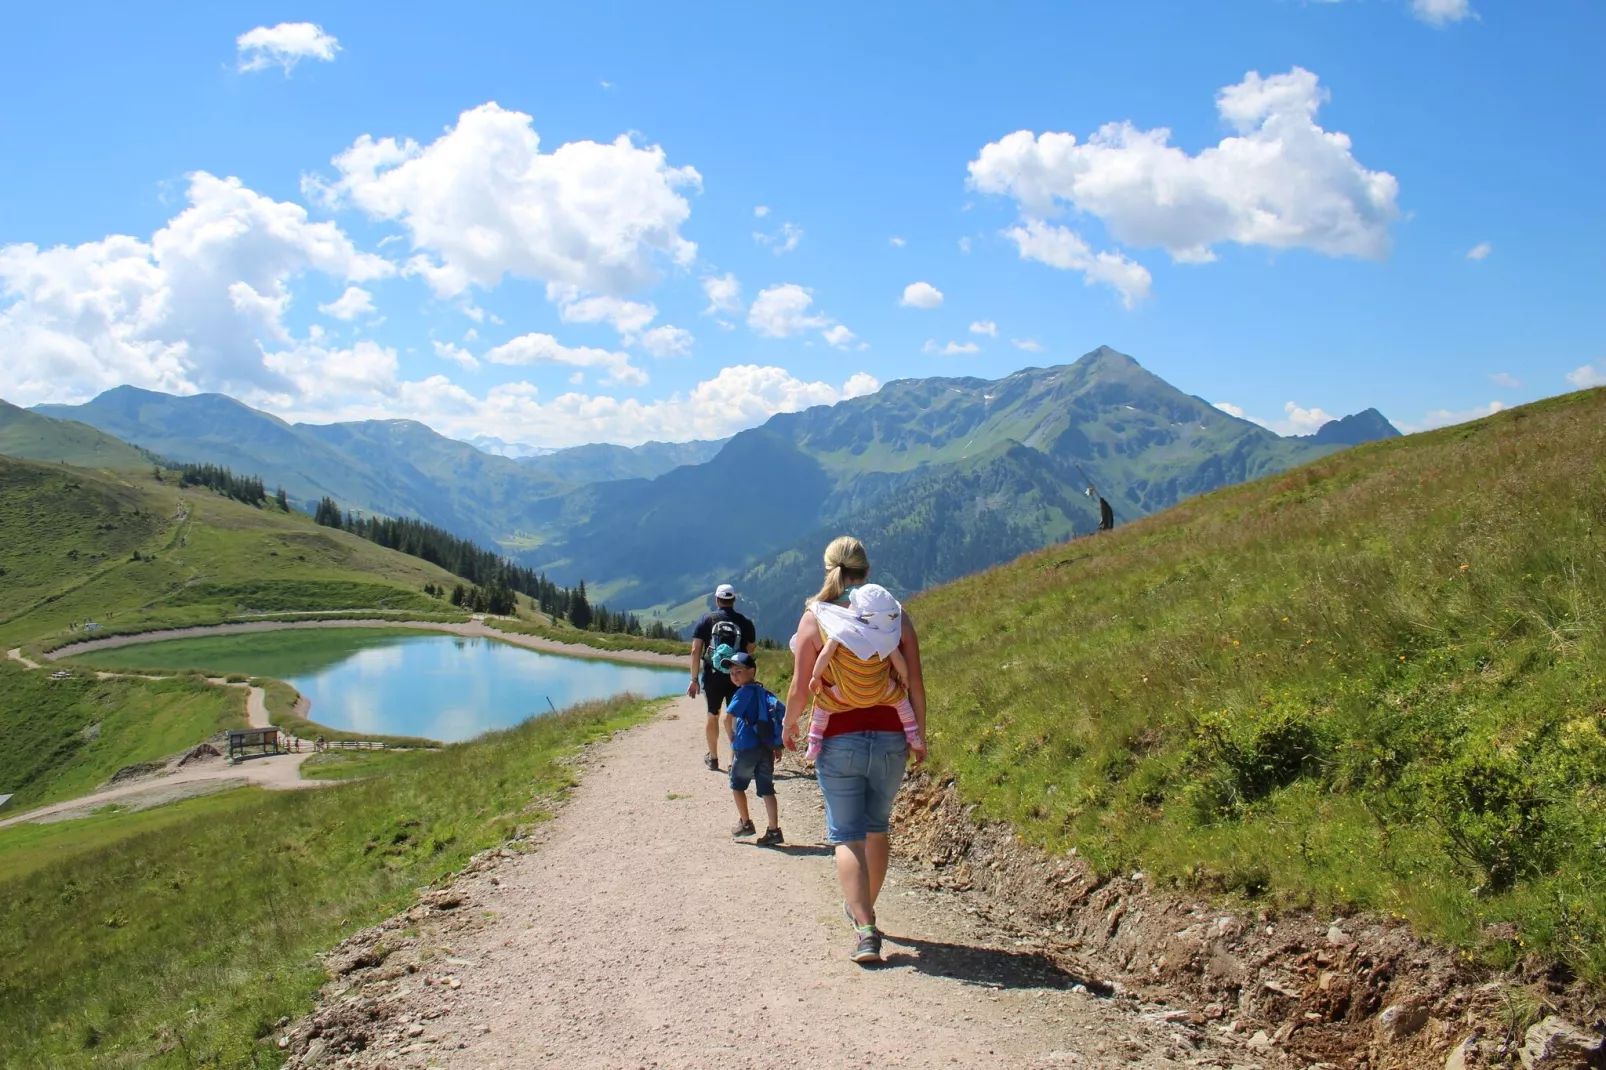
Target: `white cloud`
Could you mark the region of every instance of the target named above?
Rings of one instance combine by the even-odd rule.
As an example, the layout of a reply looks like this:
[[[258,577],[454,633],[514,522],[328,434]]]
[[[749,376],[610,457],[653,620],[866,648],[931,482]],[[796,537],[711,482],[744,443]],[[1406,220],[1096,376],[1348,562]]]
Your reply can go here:
[[[1520,380],[1508,373],[1502,372],[1490,374],[1488,377],[1491,383],[1499,387],[1507,389],[1514,389],[1521,388],[1522,384]]]
[[[1475,261],[1480,261],[1486,258],[1492,252],[1492,246],[1486,242],[1482,242],[1471,248],[1466,254],[1467,259]]]
[[[754,241],[771,248],[776,255],[781,255],[794,250],[803,238],[804,232],[802,228],[790,222],[783,222],[779,231],[773,236],[759,232],[753,232]]]
[[[1292,401],[1285,403],[1283,419],[1269,420],[1250,414],[1239,406],[1229,402],[1214,402],[1214,407],[1235,417],[1257,424],[1282,436],[1309,435],[1314,433],[1327,423],[1337,418],[1317,407],[1305,408]]]
[[[479,369],[479,361],[468,351],[454,344],[438,341],[434,341],[433,346],[434,351],[438,358],[454,362],[471,371]]]
[[[509,273],[588,293],[618,295],[648,286],[658,278],[657,258],[685,267],[694,260],[697,246],[679,233],[691,210],[680,190],[700,188],[701,177],[693,167],[669,167],[661,147],[636,147],[626,135],[609,144],[584,141],[567,143],[543,154],[530,116],[488,103],[463,113],[455,126],[429,145],[363,135],[332,161],[340,175],[332,184],[314,177],[303,180],[307,190],[331,204],[353,204],[374,218],[400,221],[418,252],[409,262],[408,271],[426,279],[439,296],[456,296],[474,285],[492,289]]]
[[[980,353],[980,346],[972,342],[960,343],[951,340],[945,345],[939,347],[935,340],[927,340],[922,349],[923,353],[945,356]]]
[[[906,241],[904,238],[897,236],[892,236],[889,241],[891,245],[898,248],[902,248],[906,246]]]
[[[502,365],[553,364],[585,368],[600,368],[606,371],[602,383],[638,386],[647,383],[647,374],[631,364],[627,353],[591,347],[566,347],[549,334],[529,333],[515,338],[486,352],[483,357],[487,362]]]
[[[767,206],[763,205],[757,205],[753,210],[754,217],[763,218],[769,215],[771,209]]]
[[[281,23],[271,28],[260,26],[236,37],[238,70],[245,72],[257,71],[279,65],[287,76],[301,60],[332,61],[340,48],[339,41],[316,24],[304,23]]]
[[[968,255],[971,250],[971,239],[967,236],[958,239],[957,244],[961,253]]]
[[[130,236],[112,235],[101,241],[42,250],[31,244],[0,246],[0,368],[0,394],[20,404],[79,401],[112,386],[127,384],[178,393],[286,385],[280,374],[263,364],[263,344],[278,350],[291,342],[281,318],[292,302],[288,280],[309,269],[346,282],[364,282],[394,273],[394,265],[380,257],[360,252],[334,223],[309,221],[302,207],[261,196],[235,180],[198,172],[189,176],[186,207],[146,242]]]
[[[1588,364],[1579,367],[1565,376],[1567,382],[1577,389],[1582,389],[1600,386],[1606,386],[1606,362],[1602,362],[1600,367]]]
[[[837,348],[848,348],[858,337],[845,326],[839,324],[826,329],[822,333],[822,338],[830,345]]]
[[[582,297],[572,292],[562,293],[549,291],[549,297],[556,297],[559,304],[560,319],[570,323],[609,323],[626,341],[630,340],[655,319],[658,313],[656,306],[650,303],[641,303],[604,295]]]
[[[1107,251],[1094,254],[1081,236],[1068,228],[1032,219],[1005,232],[1016,244],[1023,259],[1034,259],[1057,268],[1082,272],[1086,285],[1103,283],[1117,289],[1125,307],[1131,308],[1150,295],[1152,277],[1145,267],[1121,254]]]
[[[1243,408],[1232,403],[1223,401],[1214,403],[1214,407],[1230,415],[1240,419],[1250,420],[1251,418]]]
[[[375,312],[371,293],[359,287],[349,286],[338,299],[328,304],[319,304],[320,311],[342,321],[353,321],[357,316]]]
[[[1390,247],[1388,227],[1398,216],[1398,183],[1390,173],[1365,169],[1352,155],[1350,138],[1318,126],[1315,113],[1328,97],[1313,73],[1297,67],[1266,79],[1256,72],[1221,90],[1216,101],[1219,114],[1237,133],[1192,156],[1169,144],[1169,129],[1140,130],[1128,122],[1105,124],[1084,144],[1068,133],[1018,131],[985,146],[969,165],[970,183],[979,190],[1013,197],[1025,223],[1009,232],[1024,255],[1092,274],[1118,287],[1130,304],[1139,266],[1103,260],[1116,254],[1091,254],[1079,234],[1043,224],[1067,208],[1099,218],[1115,239],[1129,246],[1160,246],[1177,262],[1204,263],[1215,258],[1212,246],[1226,242],[1281,248],[1308,248],[1328,255],[1382,258]],[[1036,254],[1057,251],[1056,260]]]
[[[710,303],[704,311],[704,315],[729,314],[740,314],[744,309],[739,281],[733,273],[728,273],[722,276],[707,276],[702,281],[702,288]]]
[[[970,324],[969,331],[974,334],[983,335],[994,338],[998,337],[998,330],[995,322],[988,320],[976,321]]]
[[[671,325],[663,325],[645,332],[641,337],[640,342],[643,348],[654,357],[661,358],[680,356],[689,356],[695,339],[690,331]]]
[[[937,308],[943,303],[944,295],[935,287],[925,281],[917,281],[906,286],[899,303],[904,306],[928,310]]]
[[[1441,409],[1427,412],[1419,424],[1401,424],[1400,429],[1408,433],[1434,429],[1484,418],[1509,408],[1506,403],[1496,400],[1481,406],[1476,406],[1467,410],[1456,411]]]
[[[1433,25],[1442,26],[1474,16],[1469,0],[1411,0],[1412,11],[1420,19]]]
[[[1028,352],[1035,353],[1042,352],[1044,348],[1041,344],[1034,339],[1012,339],[1011,342],[1017,348]]]
[[[811,329],[826,329],[834,323],[828,315],[808,313],[813,301],[811,290],[796,284],[788,283],[767,287],[756,296],[748,312],[748,325],[763,337],[778,338],[792,337]]]
[[[283,351],[264,353],[262,360],[266,366],[286,379],[297,393],[304,397],[364,392],[389,396],[397,390],[397,359],[395,350],[364,339],[349,349],[329,349],[309,341]]]

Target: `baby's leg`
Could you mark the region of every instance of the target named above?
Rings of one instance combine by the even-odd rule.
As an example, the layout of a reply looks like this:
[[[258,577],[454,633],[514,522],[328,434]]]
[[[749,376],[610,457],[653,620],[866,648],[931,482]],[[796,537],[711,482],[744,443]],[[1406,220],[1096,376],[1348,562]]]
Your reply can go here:
[[[907,741],[911,749],[925,751],[925,746],[910,699],[906,696],[895,706]]]
[[[831,712],[816,702],[812,713],[805,756],[809,760],[814,760],[818,755],[823,743],[824,733]]]

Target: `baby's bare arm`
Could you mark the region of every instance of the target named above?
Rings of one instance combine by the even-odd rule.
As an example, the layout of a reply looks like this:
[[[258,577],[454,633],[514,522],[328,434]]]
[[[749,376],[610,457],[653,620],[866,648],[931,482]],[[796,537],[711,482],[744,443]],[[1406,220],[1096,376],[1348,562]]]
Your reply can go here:
[[[824,684],[824,675],[833,657],[841,645],[839,640],[831,639],[825,643],[819,656],[816,661],[809,684],[810,690],[817,693],[823,690]]]
[[[895,648],[890,655],[893,670],[899,680],[907,685],[909,679],[907,662],[901,651]]]

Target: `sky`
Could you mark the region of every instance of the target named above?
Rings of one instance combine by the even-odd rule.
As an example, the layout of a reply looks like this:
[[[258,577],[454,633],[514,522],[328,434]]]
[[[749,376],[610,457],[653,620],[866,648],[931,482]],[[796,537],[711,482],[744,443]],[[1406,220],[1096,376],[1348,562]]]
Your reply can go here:
[[[1405,431],[1444,425],[1606,380],[1605,66],[1606,5],[1594,0],[1132,0],[1110,3],[812,5],[510,4],[37,4],[10,12],[0,56],[0,118],[0,397],[19,405],[83,401],[123,383],[175,393],[220,391],[294,421],[415,418],[448,435],[542,446],[723,437],[781,412],[864,394],[899,377],[1001,376],[1112,345],[1183,390],[1286,434],[1374,405]]]

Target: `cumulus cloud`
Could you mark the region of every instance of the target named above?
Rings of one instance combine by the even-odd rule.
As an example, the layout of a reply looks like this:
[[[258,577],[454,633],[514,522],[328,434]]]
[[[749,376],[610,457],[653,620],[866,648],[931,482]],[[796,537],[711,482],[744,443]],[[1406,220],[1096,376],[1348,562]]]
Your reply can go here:
[[[454,344],[438,341],[434,341],[433,346],[435,354],[441,359],[456,363],[468,370],[477,370],[480,362],[468,351]]]
[[[1567,382],[1577,389],[1582,389],[1600,386],[1606,386],[1606,362],[1602,362],[1599,366],[1588,364],[1579,367],[1565,376]]]
[[[183,394],[205,389],[286,388],[284,377],[263,362],[264,347],[279,351],[292,343],[281,318],[292,303],[287,281],[304,271],[315,271],[346,282],[361,283],[395,273],[394,265],[376,255],[360,252],[335,223],[309,221],[303,207],[263,197],[235,180],[200,172],[190,175],[185,208],[146,242],[131,236],[112,235],[101,241],[42,250],[30,243],[0,247],[0,330],[0,394],[22,404],[77,401],[122,383]]]
[[[1432,410],[1426,413],[1421,421],[1415,424],[1401,424],[1400,429],[1408,433],[1423,431],[1453,425],[1487,417],[1511,407],[1505,403],[1495,400],[1486,404],[1465,410],[1454,411],[1445,409]]]
[[[925,281],[917,281],[906,286],[899,303],[904,306],[928,310],[937,308],[943,303],[944,295],[935,287]]]
[[[260,26],[237,36],[237,69],[243,72],[259,71],[274,66],[282,67],[287,77],[297,64],[304,60],[333,61],[340,48],[338,40],[315,23],[281,23],[271,27]]]
[[[1470,249],[1466,254],[1467,259],[1475,261],[1480,261],[1486,258],[1492,252],[1492,246],[1487,242],[1481,242]]]
[[[770,212],[770,207],[763,205],[759,205],[754,207],[753,213],[755,217],[762,218],[767,217]]]
[[[995,322],[988,320],[983,320],[970,323],[969,331],[974,334],[996,338],[998,335],[998,329]]]
[[[549,334],[531,332],[517,337],[486,352],[483,357],[487,362],[504,365],[554,364],[586,369],[600,368],[604,371],[603,384],[637,386],[647,383],[647,374],[632,365],[627,353],[591,347],[566,347]]]
[[[353,286],[347,288],[339,298],[328,304],[319,304],[320,311],[337,319],[348,322],[354,320],[357,316],[375,312],[371,293],[359,287]]]
[[[848,348],[857,340],[857,336],[845,326],[839,324],[826,329],[822,333],[822,337],[829,345],[839,348]]]
[[[1291,401],[1284,404],[1284,418],[1270,420],[1250,414],[1238,405],[1228,402],[1215,402],[1214,407],[1235,417],[1254,423],[1283,436],[1310,435],[1335,418],[1318,407],[1305,408]]]
[[[1490,382],[1499,387],[1507,389],[1514,389],[1521,388],[1522,384],[1520,380],[1508,373],[1502,372],[1490,374],[1488,377]]]
[[[1474,16],[1469,0],[1411,0],[1412,11],[1421,20],[1437,26],[1442,26]]]
[[[940,346],[932,339],[928,339],[922,348],[922,352],[934,355],[949,356],[975,353],[980,352],[980,346],[972,342],[961,343],[950,340],[946,345]]]
[[[907,241],[903,238],[898,236],[893,236],[889,239],[889,243],[893,246],[899,248],[905,247]]]
[[[720,276],[707,276],[702,281],[702,288],[710,303],[704,311],[704,315],[739,314],[744,311],[740,284],[733,272]]]
[[[750,328],[763,337],[776,338],[793,337],[811,330],[818,330],[829,344],[839,345],[831,339],[844,337],[833,329],[838,326],[830,316],[810,311],[813,303],[812,291],[797,284],[788,283],[771,286],[759,292],[749,309],[747,322]]]
[[[665,325],[645,331],[640,340],[641,346],[651,355],[658,358],[664,358],[690,355],[694,339],[690,331],[671,325]]]
[[[1113,238],[1129,246],[1161,246],[1178,262],[1213,261],[1213,246],[1227,242],[1281,248],[1306,248],[1332,256],[1385,257],[1390,247],[1388,227],[1398,216],[1398,183],[1390,173],[1365,169],[1353,156],[1349,137],[1318,126],[1315,114],[1328,95],[1312,72],[1297,68],[1267,78],[1250,71],[1240,83],[1224,87],[1217,96],[1217,113],[1236,133],[1193,156],[1169,144],[1169,129],[1140,130],[1129,122],[1107,123],[1084,143],[1068,133],[1018,131],[983,147],[969,166],[970,183],[976,190],[1013,197],[1022,215],[1022,224],[1007,232],[1024,256],[1083,273],[1118,288],[1130,305],[1142,269],[1118,254],[1092,254],[1079,234],[1046,222],[1069,209],[1099,218]]]
[[[652,303],[642,303],[604,295],[582,297],[572,292],[548,294],[558,300],[560,317],[566,323],[608,323],[625,339],[632,339],[651,323],[659,312]]]
[[[697,246],[679,233],[691,210],[681,191],[700,189],[701,177],[693,167],[670,167],[661,147],[638,147],[625,135],[610,143],[575,141],[544,154],[530,116],[491,103],[463,112],[454,126],[429,145],[363,135],[333,160],[339,178],[303,180],[308,192],[333,205],[352,204],[373,218],[397,221],[407,230],[416,253],[407,270],[425,279],[440,297],[457,296],[473,285],[492,289],[508,274],[534,279],[579,292],[617,296],[649,286],[659,278],[659,260],[685,267],[694,261]]]
[[[1011,342],[1017,348],[1028,352],[1035,353],[1042,352],[1044,347],[1034,339],[1012,339]]]
[[[753,232],[753,239],[760,244],[768,247],[777,255],[788,253],[796,248],[804,236],[803,228],[790,222],[783,222],[779,230],[773,235],[760,232]]]
[[[395,350],[368,340],[359,341],[350,349],[329,349],[312,340],[282,351],[265,353],[262,363],[288,381],[294,391],[301,396],[365,393],[389,396],[396,391],[398,365]]]

